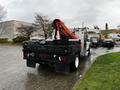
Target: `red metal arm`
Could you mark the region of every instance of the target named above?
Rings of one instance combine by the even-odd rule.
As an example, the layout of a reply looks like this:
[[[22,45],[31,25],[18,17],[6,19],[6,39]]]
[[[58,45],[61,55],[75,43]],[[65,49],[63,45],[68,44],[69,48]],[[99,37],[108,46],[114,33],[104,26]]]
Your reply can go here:
[[[75,35],[75,34],[70,31],[64,24],[61,20],[57,19],[56,18],[53,22],[53,27],[54,27],[56,31],[55,32],[55,37],[54,35],[55,39],[57,39],[57,35],[59,32],[60,38],[61,39],[78,39]],[[57,32],[58,32],[58,33],[57,34]]]

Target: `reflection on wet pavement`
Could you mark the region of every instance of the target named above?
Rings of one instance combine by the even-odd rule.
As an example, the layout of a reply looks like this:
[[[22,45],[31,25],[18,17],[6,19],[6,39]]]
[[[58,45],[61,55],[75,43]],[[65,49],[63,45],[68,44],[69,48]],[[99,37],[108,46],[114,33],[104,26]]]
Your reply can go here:
[[[107,53],[113,52],[120,51],[120,47],[115,48],[110,50],[101,48],[91,50],[91,56],[81,60],[80,66],[78,70],[74,72],[72,72],[66,75],[65,74],[55,73],[53,68],[47,67],[49,66],[44,67],[44,66],[37,65],[37,68],[34,69],[26,67],[25,62],[26,61],[22,59],[22,48],[19,46],[4,46],[0,45],[0,90],[70,90],[74,85],[79,78],[83,75],[93,62],[97,56]]]

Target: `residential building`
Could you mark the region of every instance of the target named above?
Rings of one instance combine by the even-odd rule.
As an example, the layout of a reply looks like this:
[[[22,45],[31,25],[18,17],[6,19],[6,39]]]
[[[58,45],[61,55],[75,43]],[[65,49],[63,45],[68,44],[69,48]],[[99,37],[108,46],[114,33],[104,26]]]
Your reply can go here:
[[[0,38],[3,39],[8,39],[8,41],[12,41],[12,39],[19,35],[18,28],[19,27],[22,25],[25,25],[29,26],[33,24],[27,22],[14,20],[11,20],[9,21],[0,22]]]
[[[104,39],[105,39],[107,34],[108,38],[111,38],[115,40],[120,38],[120,29],[108,29],[110,30],[105,31],[107,30],[101,30],[101,38]]]

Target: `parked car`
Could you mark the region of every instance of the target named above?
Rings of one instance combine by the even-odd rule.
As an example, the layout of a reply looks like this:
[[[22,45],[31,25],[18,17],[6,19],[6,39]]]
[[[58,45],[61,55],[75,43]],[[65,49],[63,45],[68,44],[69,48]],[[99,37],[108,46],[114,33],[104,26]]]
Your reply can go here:
[[[103,43],[103,47],[107,47],[110,48],[110,47],[114,47],[115,44],[113,40],[111,39],[104,39]]]
[[[120,46],[120,39],[116,40],[115,44],[116,46]]]

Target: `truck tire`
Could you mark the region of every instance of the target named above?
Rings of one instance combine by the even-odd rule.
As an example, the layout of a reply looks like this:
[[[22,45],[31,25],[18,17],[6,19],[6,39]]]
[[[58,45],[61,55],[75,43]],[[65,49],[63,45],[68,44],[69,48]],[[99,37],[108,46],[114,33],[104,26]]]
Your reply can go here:
[[[73,59],[74,59],[73,62],[70,63],[70,71],[74,71],[78,69],[79,67],[80,59],[79,55],[75,55]]]

